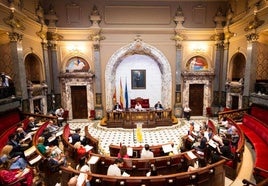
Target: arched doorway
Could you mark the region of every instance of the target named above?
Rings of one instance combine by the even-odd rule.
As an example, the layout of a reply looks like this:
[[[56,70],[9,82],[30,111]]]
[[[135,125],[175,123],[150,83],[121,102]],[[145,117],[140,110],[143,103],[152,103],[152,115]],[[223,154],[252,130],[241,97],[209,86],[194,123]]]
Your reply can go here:
[[[234,54],[229,64],[228,75],[227,73],[226,91],[227,95],[226,96],[226,107],[229,108],[234,109],[238,109],[242,108],[242,97],[244,88],[244,80],[246,64],[246,59],[244,55],[242,53],[238,52],[239,53]]]
[[[246,59],[244,55],[242,53],[238,52],[232,58],[230,62],[228,78],[228,80],[233,81],[238,81],[242,78],[244,78],[245,72],[246,63]]]
[[[40,84],[44,79],[43,73],[42,70],[42,65],[40,59],[34,54],[30,54],[26,56],[25,61],[25,65],[26,77],[27,81],[31,81],[34,84]]]
[[[47,96],[46,98],[47,92],[47,86],[45,82],[44,69],[44,68],[40,59],[36,54],[32,53],[29,53],[25,58],[25,62],[24,60],[26,76],[28,93],[29,101],[29,111],[33,113],[39,113],[46,114],[47,112]]]
[[[163,97],[160,99],[165,101],[164,103],[166,108],[171,108],[172,86],[172,81],[170,64],[169,63],[165,56],[158,50],[156,48],[149,45],[145,43],[139,38],[140,39],[137,39],[132,43],[124,47],[123,47],[113,54],[108,63],[106,66],[105,76],[106,98],[106,109],[112,109],[113,103],[113,94],[115,89],[116,77],[116,70],[118,66],[122,61],[125,58],[131,55],[137,54],[149,56],[151,58],[156,62],[159,67],[159,68],[161,75],[162,86],[160,92],[161,90],[161,96]]]

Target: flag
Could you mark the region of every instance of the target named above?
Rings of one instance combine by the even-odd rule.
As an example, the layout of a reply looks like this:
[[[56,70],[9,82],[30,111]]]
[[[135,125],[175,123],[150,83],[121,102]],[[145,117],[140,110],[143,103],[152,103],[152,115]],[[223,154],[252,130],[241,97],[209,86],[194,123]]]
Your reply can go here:
[[[123,108],[124,104],[123,101],[124,103],[123,96],[123,91],[121,79],[120,77],[120,103],[122,110]]]
[[[114,106],[116,103],[116,85],[114,89],[113,99],[113,101],[112,99]]]
[[[127,81],[126,79],[125,86],[125,106],[126,104],[125,108],[128,109],[128,103],[129,105],[128,100],[128,92],[127,85]]]

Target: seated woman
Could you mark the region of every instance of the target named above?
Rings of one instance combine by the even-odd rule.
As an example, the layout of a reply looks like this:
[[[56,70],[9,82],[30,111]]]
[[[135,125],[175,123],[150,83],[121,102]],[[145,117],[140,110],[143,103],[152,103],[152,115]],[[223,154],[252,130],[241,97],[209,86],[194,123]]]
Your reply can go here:
[[[127,153],[127,146],[126,145],[122,145],[117,157],[120,158],[129,158],[128,154]]]
[[[135,109],[138,111],[143,111],[144,109],[143,110],[142,106],[138,101],[135,106]]]
[[[50,146],[45,146],[44,144],[45,138],[41,136],[38,138],[37,150],[38,149],[41,154],[45,155],[49,153],[53,148],[49,147]]]
[[[1,157],[0,160],[0,183],[4,185],[9,184],[22,180],[24,185],[31,186],[33,185],[33,173],[32,169],[27,168],[21,169],[20,168],[16,169],[10,169],[12,164],[8,159],[7,157]],[[19,183],[16,185],[20,185],[20,183]]]

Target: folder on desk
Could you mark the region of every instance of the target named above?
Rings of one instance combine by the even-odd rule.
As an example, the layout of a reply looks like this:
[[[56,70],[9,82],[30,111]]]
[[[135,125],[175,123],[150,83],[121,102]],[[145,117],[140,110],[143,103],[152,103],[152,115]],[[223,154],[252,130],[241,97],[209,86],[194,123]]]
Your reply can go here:
[[[92,149],[93,149],[93,146],[87,145],[83,147],[87,150],[85,151],[88,152]]]
[[[168,153],[172,151],[173,151],[172,145],[170,144],[165,144],[167,145],[163,145],[162,148],[164,153]]]
[[[56,136],[52,135],[54,136],[52,136],[48,138],[48,142],[51,142],[55,140],[56,138]]]
[[[42,159],[41,155],[39,155],[29,161],[30,164],[32,165],[36,163]]]
[[[188,137],[192,142],[196,140],[190,135],[188,135]]]
[[[27,157],[34,153],[36,151],[36,147],[34,146],[31,147],[24,151],[25,158],[26,157]]]
[[[61,134],[63,134],[63,130],[58,131],[55,135],[56,135],[56,137],[63,135]]]
[[[216,143],[212,140],[209,140],[208,144],[212,147],[215,148],[217,147]]]
[[[86,163],[91,164],[96,164],[98,161],[100,157],[96,156],[91,156],[88,162]]]
[[[131,147],[127,147],[127,155],[132,157],[133,155],[133,148]]]
[[[198,156],[194,155],[192,151],[188,151],[187,154],[188,155],[190,159],[196,159],[197,157]]]

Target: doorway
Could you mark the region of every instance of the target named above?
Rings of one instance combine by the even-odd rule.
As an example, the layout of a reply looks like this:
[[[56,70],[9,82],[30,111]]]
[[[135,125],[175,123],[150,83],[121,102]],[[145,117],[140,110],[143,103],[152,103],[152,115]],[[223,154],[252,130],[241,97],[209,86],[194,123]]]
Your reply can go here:
[[[189,98],[189,106],[191,109],[192,110],[191,113],[192,116],[202,116],[203,114],[203,108],[204,90],[204,84],[190,84]]]
[[[234,109],[238,109],[239,107],[239,97],[237,96],[232,96],[232,107],[230,108]]]
[[[87,97],[86,86],[71,86],[72,110],[73,115],[73,119],[86,119],[88,118],[88,114],[87,109],[88,111],[87,104]]]

